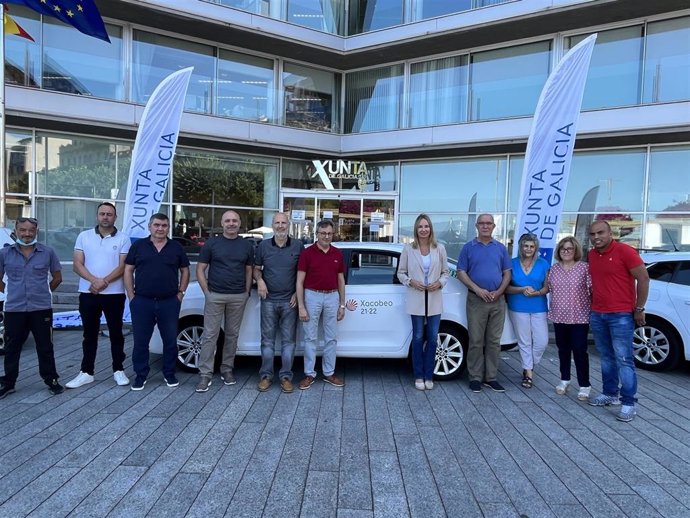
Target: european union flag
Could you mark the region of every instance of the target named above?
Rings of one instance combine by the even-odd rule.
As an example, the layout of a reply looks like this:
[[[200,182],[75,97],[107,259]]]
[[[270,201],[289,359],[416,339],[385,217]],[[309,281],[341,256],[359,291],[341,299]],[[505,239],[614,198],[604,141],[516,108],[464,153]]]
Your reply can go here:
[[[55,17],[67,24],[71,25],[81,32],[90,36],[110,42],[103,20],[93,0],[4,0],[5,3],[17,4],[26,6],[36,11],[41,14]]]

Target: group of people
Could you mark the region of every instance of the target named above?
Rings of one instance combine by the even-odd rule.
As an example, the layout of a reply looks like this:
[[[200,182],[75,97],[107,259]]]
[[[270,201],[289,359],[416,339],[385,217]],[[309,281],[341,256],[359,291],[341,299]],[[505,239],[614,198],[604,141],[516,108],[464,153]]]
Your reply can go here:
[[[505,246],[493,238],[495,223],[492,214],[480,214],[476,221],[477,237],[464,245],[458,258],[457,277],[468,289],[466,307],[469,339],[467,362],[470,391],[477,393],[485,386],[496,392],[505,392],[504,387],[497,381],[498,363],[506,309],[516,335],[522,363],[522,388],[532,389],[535,368],[539,363],[549,342],[548,319],[553,323],[560,366],[560,380],[555,389],[557,394],[565,395],[571,383],[571,363],[574,359],[579,389],[577,398],[594,406],[622,405],[616,418],[628,423],[634,418],[637,387],[632,345],[634,328],[645,324],[645,305],[649,287],[649,278],[642,259],[634,249],[613,239],[612,231],[607,221],[596,221],[590,226],[589,235],[593,248],[588,252],[588,262],[582,262],[582,247],[575,237],[569,236],[559,240],[554,252],[555,262],[552,267],[540,254],[539,237],[529,232],[520,236],[517,243],[518,253],[512,261]],[[408,289],[406,311],[411,315],[413,331],[412,352],[415,387],[420,390],[432,390],[438,332],[443,306],[442,289],[449,277],[445,247],[436,241],[431,220],[427,214],[420,214],[415,221],[413,242],[404,247],[398,270],[398,278]],[[589,372],[588,336],[590,325],[601,360],[603,388],[599,395],[592,399]]]
[[[469,339],[467,366],[470,391],[479,393],[484,385],[497,393],[506,391],[497,380],[500,346],[506,308],[516,334],[523,367],[521,385],[528,390],[533,386],[534,372],[548,344],[548,320],[553,321],[561,375],[555,392],[565,395],[571,383],[571,357],[575,362],[579,390],[577,398],[595,406],[622,405],[617,419],[628,422],[634,418],[637,386],[631,342],[635,325],[644,325],[649,278],[637,251],[614,240],[611,228],[604,220],[591,224],[588,263],[582,262],[582,248],[574,236],[561,239],[555,250],[556,263],[552,266],[539,255],[539,238],[526,233],[517,240],[518,254],[512,261],[505,246],[492,237],[496,226],[492,214],[480,214],[476,221],[477,237],[464,245],[458,259],[457,278],[468,287],[466,307]],[[344,255],[333,244],[334,224],[326,220],[316,224],[316,242],[305,249],[302,242],[289,236],[287,214],[277,213],[272,220],[273,237],[257,245],[240,237],[241,217],[230,209],[221,216],[223,233],[206,241],[200,252],[195,274],[205,298],[203,335],[196,392],[207,392],[213,381],[218,340],[222,327],[224,336],[219,378],[227,385],[235,384],[234,363],[240,326],[254,280],[261,300],[261,364],[257,389],[266,392],[273,383],[275,341],[279,330],[281,365],[278,376],[282,392],[293,392],[293,365],[298,319],[304,333],[304,376],[297,386],[305,391],[317,380],[316,355],[320,321],[324,338],[322,358],[323,381],[341,388],[345,382],[336,375],[337,323],[345,317]],[[178,317],[190,278],[189,261],[180,244],[168,237],[170,224],[167,214],[152,214],[148,224],[150,235],[133,243],[114,226],[118,215],[113,204],[105,201],[97,207],[97,227],[80,233],[74,246],[74,270],[79,276],[79,311],[83,325],[83,357],[79,374],[65,385],[74,389],[93,382],[102,313],[109,329],[114,382],[121,386],[131,384],[123,365],[125,357],[122,324],[126,296],[130,301],[133,331],[132,363],[135,375],[131,390],[143,390],[149,374],[149,342],[157,324],[163,345],[163,379],[170,388],[179,385],[176,375]],[[15,391],[21,348],[31,330],[36,341],[40,374],[52,394],[62,393],[53,353],[51,292],[62,282],[60,263],[53,249],[37,242],[38,222],[32,218],[18,218],[15,225],[16,243],[0,250],[0,278],[7,273],[5,374],[0,380],[0,399]],[[402,249],[397,276],[407,289],[406,310],[411,316],[414,383],[417,390],[433,390],[435,360],[443,303],[442,291],[450,276],[445,247],[436,240],[430,216],[421,213],[415,220],[413,241]],[[587,340],[590,325],[601,357],[603,391],[591,400]]]

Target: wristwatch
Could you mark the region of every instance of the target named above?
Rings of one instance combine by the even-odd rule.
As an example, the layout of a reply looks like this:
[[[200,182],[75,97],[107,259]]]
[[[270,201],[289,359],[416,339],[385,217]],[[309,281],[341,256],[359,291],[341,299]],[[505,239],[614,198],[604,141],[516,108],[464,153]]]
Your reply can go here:
[[[187,293],[186,292],[182,290],[178,290],[178,293],[182,294],[183,296]]]
[[[645,307],[635,307],[634,311],[637,313],[640,313],[645,311]]]
[[[341,309],[345,309],[346,306],[341,304],[339,307]]]

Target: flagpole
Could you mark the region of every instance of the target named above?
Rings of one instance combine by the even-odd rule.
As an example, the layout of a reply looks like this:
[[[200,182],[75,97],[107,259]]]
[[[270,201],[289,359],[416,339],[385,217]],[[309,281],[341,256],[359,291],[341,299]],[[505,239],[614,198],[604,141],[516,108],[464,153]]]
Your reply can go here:
[[[5,67],[4,14],[4,4],[0,3],[0,20],[3,22],[0,25],[0,122],[0,227],[6,227],[6,150],[5,119]]]

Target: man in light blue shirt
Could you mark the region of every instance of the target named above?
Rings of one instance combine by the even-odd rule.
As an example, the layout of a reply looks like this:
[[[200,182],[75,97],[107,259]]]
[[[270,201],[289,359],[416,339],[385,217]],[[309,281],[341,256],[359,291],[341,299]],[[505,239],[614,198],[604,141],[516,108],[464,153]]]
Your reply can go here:
[[[500,343],[505,317],[505,304],[503,293],[510,282],[512,265],[505,246],[491,237],[496,225],[491,214],[479,214],[476,224],[478,237],[465,244],[459,256],[457,277],[468,287],[467,304],[466,306],[469,338],[467,365],[470,383],[470,389],[474,392],[480,392],[482,384],[497,392],[505,392],[504,388],[496,381]]]

